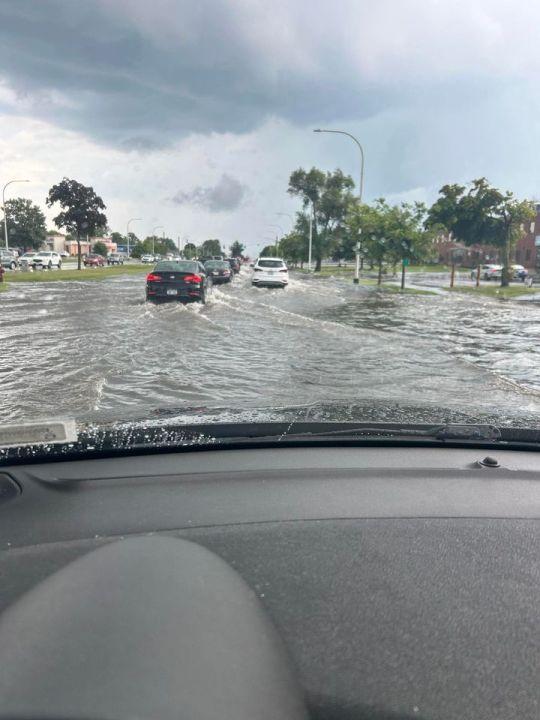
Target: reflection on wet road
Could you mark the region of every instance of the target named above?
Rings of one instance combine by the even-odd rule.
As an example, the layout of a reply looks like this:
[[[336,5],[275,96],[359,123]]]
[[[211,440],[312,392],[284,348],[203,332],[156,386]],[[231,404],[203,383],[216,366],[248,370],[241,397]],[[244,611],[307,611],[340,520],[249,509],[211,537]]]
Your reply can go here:
[[[505,302],[467,296],[394,294],[374,292],[372,288],[355,287],[345,281],[293,275],[287,290],[251,288],[247,270],[231,286],[215,288],[207,305],[149,305],[144,302],[144,276],[123,276],[104,282],[64,282],[14,285],[0,296],[0,417],[22,420],[60,414],[95,420],[146,416],[156,408],[215,405],[288,406],[319,402],[372,400],[408,403],[434,403],[442,408],[467,409],[470,405],[507,416],[523,413],[534,419],[540,408],[540,308],[534,303]]]

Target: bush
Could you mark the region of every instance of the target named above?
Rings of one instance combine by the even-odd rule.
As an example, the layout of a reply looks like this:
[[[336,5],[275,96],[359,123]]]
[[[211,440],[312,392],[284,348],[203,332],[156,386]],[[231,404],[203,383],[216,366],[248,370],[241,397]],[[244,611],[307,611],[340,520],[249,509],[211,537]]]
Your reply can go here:
[[[107,257],[108,251],[106,246],[103,242],[97,241],[99,242],[96,242],[93,248],[93,252],[96,254],[100,255],[103,257]]]

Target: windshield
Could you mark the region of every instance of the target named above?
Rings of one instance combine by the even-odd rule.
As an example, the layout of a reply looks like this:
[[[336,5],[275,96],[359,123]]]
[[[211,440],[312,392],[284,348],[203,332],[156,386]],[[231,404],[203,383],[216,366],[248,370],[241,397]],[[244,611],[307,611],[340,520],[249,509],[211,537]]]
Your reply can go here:
[[[185,272],[194,273],[198,271],[198,267],[197,263],[186,261],[163,261],[157,263],[155,267],[155,271],[170,271]]]
[[[540,428],[540,195],[536,159],[539,46],[536,39],[540,11],[535,3],[515,0],[511,13],[503,2],[345,2],[335,5],[296,0],[284,3],[180,0],[101,2],[6,0],[0,4],[0,114],[3,176],[0,209],[0,417],[5,425],[61,418],[74,419],[77,429],[142,428],[204,424],[284,422],[324,422],[470,423]]]
[[[268,268],[278,268],[283,267],[284,263],[282,261],[262,259],[257,262],[259,267]]]

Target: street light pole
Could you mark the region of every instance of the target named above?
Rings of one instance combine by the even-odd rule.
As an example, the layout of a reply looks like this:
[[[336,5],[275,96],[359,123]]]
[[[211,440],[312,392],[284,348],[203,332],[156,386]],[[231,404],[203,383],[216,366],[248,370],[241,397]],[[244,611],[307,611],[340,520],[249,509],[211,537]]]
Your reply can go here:
[[[353,140],[359,148],[361,157],[360,175],[359,192],[359,200],[360,204],[362,203],[364,180],[364,161],[365,159],[363,147],[357,138],[351,134],[347,132],[339,130],[325,129],[315,129],[314,132],[321,133],[327,133],[340,134],[345,135]]]
[[[308,258],[308,271],[311,272],[312,268],[312,248],[313,226],[313,209],[311,207],[309,217],[309,235]]]
[[[7,250],[9,249],[8,236],[8,226],[6,209],[5,202],[5,191],[8,186],[13,183],[24,183],[31,182],[28,180],[10,180],[3,186],[2,195],[2,202],[4,217],[4,227],[5,249]]]
[[[354,284],[359,284],[359,278],[360,260],[361,244],[358,240],[355,246],[356,264],[354,281]],[[361,233],[361,229],[359,232]]]
[[[143,220],[140,218],[130,218],[127,223],[127,229],[126,233],[127,243],[127,256],[129,260],[130,254],[130,244],[129,233],[130,223],[134,221],[138,221]]]

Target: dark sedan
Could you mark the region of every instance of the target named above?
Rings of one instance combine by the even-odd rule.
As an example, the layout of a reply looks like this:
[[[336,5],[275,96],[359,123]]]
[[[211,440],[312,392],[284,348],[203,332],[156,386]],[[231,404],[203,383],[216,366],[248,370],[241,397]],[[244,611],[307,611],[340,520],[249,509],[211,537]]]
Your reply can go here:
[[[159,302],[167,300],[174,300],[184,302],[206,302],[207,294],[212,282],[203,266],[196,261],[188,261],[181,260],[177,261],[159,261],[146,279],[146,297],[147,301]]]
[[[204,266],[208,274],[212,279],[213,284],[218,284],[231,282],[233,277],[233,271],[227,261],[219,260],[208,260]]]

